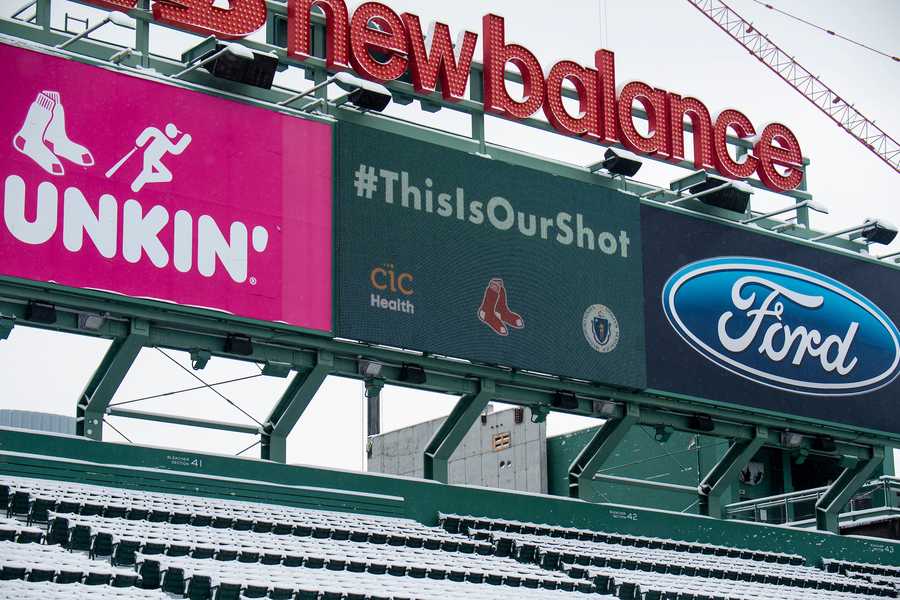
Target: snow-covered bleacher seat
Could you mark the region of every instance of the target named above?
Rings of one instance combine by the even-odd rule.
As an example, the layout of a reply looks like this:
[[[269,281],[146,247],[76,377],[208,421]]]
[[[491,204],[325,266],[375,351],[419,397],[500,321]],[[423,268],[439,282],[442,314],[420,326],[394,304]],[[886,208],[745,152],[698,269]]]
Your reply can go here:
[[[441,527],[429,527],[411,519],[291,507],[262,503],[126,489],[22,477],[0,476],[0,504],[8,515],[0,518],[0,598],[190,598],[194,600],[239,600],[250,597],[277,600],[373,600],[485,598],[504,600],[591,597],[630,600],[857,600],[864,598],[897,597],[900,568],[825,560],[821,567],[806,565],[803,556],[673,540],[450,514],[439,515]]]

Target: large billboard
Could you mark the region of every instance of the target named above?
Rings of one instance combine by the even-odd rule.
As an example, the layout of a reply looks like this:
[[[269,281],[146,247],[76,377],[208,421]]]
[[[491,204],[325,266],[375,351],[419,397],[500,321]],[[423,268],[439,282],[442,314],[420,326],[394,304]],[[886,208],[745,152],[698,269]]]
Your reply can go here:
[[[343,122],[337,129],[336,252],[336,332],[338,336],[489,363],[636,388],[644,386],[644,330],[642,318],[641,248],[638,199],[609,189]]]
[[[644,245],[644,277],[647,338],[654,340],[647,359],[649,389],[900,434],[900,335],[896,325],[900,316],[900,272],[848,256],[836,250],[826,251],[659,208],[644,206],[641,213]]]
[[[0,43],[0,60],[9,85],[0,101],[0,172],[3,183],[3,222],[0,226],[0,274],[214,309],[242,317],[281,322],[314,330],[331,331],[332,223],[331,127],[324,125],[24,49]]]

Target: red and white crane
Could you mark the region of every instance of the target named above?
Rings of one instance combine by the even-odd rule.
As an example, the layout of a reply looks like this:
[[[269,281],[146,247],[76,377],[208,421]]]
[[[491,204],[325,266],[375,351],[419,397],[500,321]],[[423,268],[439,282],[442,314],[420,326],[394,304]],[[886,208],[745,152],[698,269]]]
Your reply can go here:
[[[686,0],[748,51],[843,129],[896,171],[900,173],[900,144],[871,120],[863,115],[841,96],[809,71],[741,16],[720,0]]]

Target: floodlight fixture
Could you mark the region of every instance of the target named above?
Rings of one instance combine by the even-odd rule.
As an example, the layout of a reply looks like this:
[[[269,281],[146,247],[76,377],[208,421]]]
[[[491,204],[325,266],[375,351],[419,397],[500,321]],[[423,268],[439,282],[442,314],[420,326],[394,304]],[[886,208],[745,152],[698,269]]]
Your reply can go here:
[[[632,177],[639,171],[643,163],[636,154],[620,149],[607,148],[604,154],[603,160],[588,166],[589,171],[594,172],[605,170],[615,176]]]
[[[538,404],[540,405],[535,405],[530,408],[531,415],[530,418],[531,422],[536,424],[545,422],[548,415],[550,411],[549,407],[542,404]]]
[[[749,224],[788,212],[798,210],[805,207],[824,214],[828,214],[828,210],[826,206],[821,203],[811,200],[805,200],[803,201],[774,211],[759,215],[740,221],[743,224]]]
[[[348,93],[335,100],[335,104],[341,104],[348,101],[361,109],[381,112],[390,102],[392,98],[391,92],[384,86],[355,76],[346,72],[340,72],[330,77],[308,89],[293,95],[277,103],[282,106],[287,106],[300,99],[311,95],[334,82]],[[305,106],[300,110],[306,110],[324,101],[321,97]]]
[[[780,441],[783,447],[790,448],[798,448],[802,445],[804,437],[802,434],[788,431],[781,432]]]
[[[31,301],[27,303],[25,317],[27,321],[45,324],[54,324],[57,320],[57,311],[55,305]]]
[[[379,362],[362,359],[358,360],[358,372],[366,378],[376,378],[380,376],[383,368],[383,365]]]
[[[131,29],[135,29],[135,21],[124,13],[119,11],[110,11],[104,19],[100,20],[99,22],[56,46],[57,49],[63,49],[75,42],[87,36],[94,31],[108,23],[112,23],[118,26]]]
[[[265,362],[261,370],[261,374],[263,375],[280,378],[286,378],[290,373],[293,366],[289,363],[269,360]]]
[[[215,63],[209,69],[212,74],[226,79],[238,81],[259,87],[271,87],[271,80],[274,76],[274,66],[272,67],[268,85],[260,77],[255,84],[252,77],[247,77],[247,82],[240,77],[247,74],[247,67],[256,62],[257,54],[243,45],[234,42],[216,43],[214,49],[207,53],[198,57],[184,69],[170,77],[177,79],[199,68],[204,67],[211,63]],[[267,56],[274,59],[277,66],[277,58],[260,53],[259,56]],[[209,42],[205,39],[204,45]]]
[[[208,350],[198,349],[194,349],[190,351],[191,366],[193,370],[203,370],[207,365],[211,358],[211,354]]]
[[[593,412],[605,418],[609,418],[614,416],[616,411],[617,405],[614,401],[608,400],[593,400]]]
[[[658,443],[663,444],[669,441],[674,431],[671,426],[663,425],[657,425],[655,428],[654,438]]]
[[[872,219],[866,219],[862,224],[811,238],[815,242],[822,241],[843,235],[849,235],[851,240],[860,237],[865,239],[867,243],[890,244],[897,235],[898,231],[897,227],[890,223],[884,220]]]
[[[107,315],[92,313],[78,313],[78,328],[87,331],[99,331],[105,324],[107,319]]]
[[[743,182],[727,179],[713,175],[707,174],[704,180],[688,187],[688,195],[679,197],[668,202],[670,204],[696,199],[707,205],[738,213],[745,214],[753,191],[752,187]]]

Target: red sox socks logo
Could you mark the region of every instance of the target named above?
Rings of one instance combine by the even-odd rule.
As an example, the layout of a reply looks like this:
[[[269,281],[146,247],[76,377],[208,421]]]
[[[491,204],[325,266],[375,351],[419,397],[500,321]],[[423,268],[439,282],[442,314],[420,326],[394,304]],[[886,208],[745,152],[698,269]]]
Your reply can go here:
[[[503,280],[499,278],[492,278],[485,290],[483,298],[477,314],[479,319],[497,334],[503,336],[507,336],[509,332],[508,327],[519,329],[524,328],[524,320],[520,315],[510,310],[507,303],[507,295]]]
[[[70,140],[66,132],[65,123],[65,112],[58,92],[45,90],[39,93],[30,106],[24,123],[14,138],[13,145],[20,152],[30,157],[47,172],[53,175],[60,176],[64,174],[64,167],[58,157],[64,158],[82,167],[88,167],[94,165],[94,158],[87,148]]]

